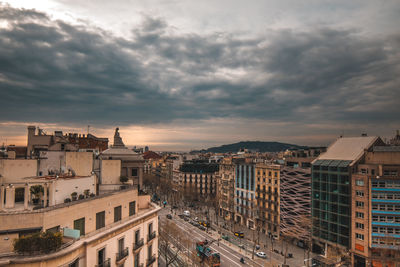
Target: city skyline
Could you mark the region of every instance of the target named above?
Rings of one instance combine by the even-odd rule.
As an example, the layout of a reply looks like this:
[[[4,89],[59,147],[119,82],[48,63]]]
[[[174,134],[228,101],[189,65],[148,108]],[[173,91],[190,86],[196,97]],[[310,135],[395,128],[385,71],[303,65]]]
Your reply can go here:
[[[283,3],[256,1],[250,6],[237,1],[190,3],[179,1],[119,1],[113,4],[106,1],[81,3],[77,1],[14,1],[0,5],[0,97],[3,101],[0,119],[0,143],[22,145],[26,143],[26,125],[36,125],[50,132],[57,129],[85,134],[89,124],[94,135],[111,138],[115,127],[119,127],[127,145],[149,146],[157,150],[175,150],[184,151],[249,140],[276,141],[305,145],[329,145],[339,136],[358,136],[364,132],[386,138],[392,137],[400,125],[399,110],[400,37],[396,26],[400,24],[399,5],[394,1],[353,1],[305,2],[287,1]]]

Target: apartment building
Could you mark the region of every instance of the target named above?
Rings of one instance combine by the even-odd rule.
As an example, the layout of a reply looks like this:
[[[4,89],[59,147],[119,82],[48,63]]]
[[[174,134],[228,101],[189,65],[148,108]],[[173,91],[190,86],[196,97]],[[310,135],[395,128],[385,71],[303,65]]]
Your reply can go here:
[[[149,266],[157,266],[157,257],[158,239],[157,235],[158,223],[157,213],[159,208],[150,202],[150,196],[140,196],[136,188],[129,189],[105,194],[65,203],[52,205],[38,209],[33,205],[22,207],[15,206],[11,207],[7,205],[9,201],[9,193],[7,194],[6,206],[2,207],[0,214],[1,223],[0,228],[0,247],[2,254],[0,254],[0,265],[23,266],[124,266],[140,266],[141,262]],[[41,231],[50,231],[62,233],[62,246],[55,251],[45,254],[38,253],[28,257],[13,252],[12,241],[27,234]],[[2,188],[1,196],[4,200],[4,189]],[[55,198],[59,197],[57,191]]]
[[[181,166],[179,170],[179,184],[183,189],[184,191],[191,190],[195,190],[192,192],[196,192],[200,195],[216,195],[217,185],[216,176],[218,172],[219,168],[218,164],[214,163],[210,163],[204,160],[192,160],[190,161],[185,161]]]
[[[86,134],[69,133],[64,135],[62,131],[55,131],[54,134],[47,134],[44,130],[34,126],[28,126],[28,130],[27,143],[26,151],[27,157],[38,157],[40,151],[50,151],[54,150],[61,151],[59,150],[72,151],[84,150],[89,151],[95,151],[100,152],[108,148],[108,138],[100,138],[90,134],[84,135]]]
[[[121,175],[121,159],[106,159],[94,160],[92,152],[40,151],[43,156],[36,159],[24,159],[6,158],[0,159],[0,239],[0,265],[15,266],[140,266],[158,266],[158,215],[159,207],[150,202],[150,196],[144,195],[138,190],[138,186],[132,184],[124,185],[118,180]],[[61,237],[61,245],[45,253],[39,249],[32,251],[27,255],[21,252],[14,252],[13,242],[40,232],[55,233]],[[100,161],[98,170],[94,161]]]
[[[353,236],[354,240],[352,244],[351,250],[354,255],[353,262],[354,266],[400,266],[400,146],[375,146],[370,150],[365,152],[364,160],[358,165],[352,181],[353,188],[352,195],[354,199],[352,210],[352,217],[354,220],[352,224]]]
[[[229,221],[234,219],[235,207],[235,190],[234,192],[235,184],[235,166],[232,161],[232,158],[224,158],[221,162],[219,166],[219,171],[217,177],[217,198],[219,202],[219,215],[223,217],[224,219]]]
[[[281,166],[279,165],[263,163],[258,163],[255,165],[256,185],[256,209],[255,216],[257,225],[263,233],[267,233],[279,236],[280,230],[280,191],[281,193],[280,184],[280,170]]]

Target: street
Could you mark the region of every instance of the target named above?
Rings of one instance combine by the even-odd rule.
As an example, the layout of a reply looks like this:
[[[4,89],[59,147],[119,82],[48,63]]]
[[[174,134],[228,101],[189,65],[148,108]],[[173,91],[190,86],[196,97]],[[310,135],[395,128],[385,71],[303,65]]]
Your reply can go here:
[[[282,241],[272,240],[264,234],[260,234],[259,243],[260,247],[259,251],[265,252],[268,259],[262,259],[255,256],[253,261],[251,257],[253,250],[252,231],[243,226],[235,225],[235,229],[245,233],[245,238],[241,239],[234,236],[232,232],[222,228],[224,222],[220,217],[218,226],[215,222],[215,215],[210,209],[209,217],[214,219],[211,225],[214,230],[209,234],[195,227],[181,219],[177,215],[182,213],[183,210],[190,210],[192,217],[205,218],[204,210],[198,209],[183,208],[179,211],[175,209],[172,214],[174,214],[172,221],[186,234],[192,237],[196,242],[205,240],[220,239],[222,234],[229,237],[229,242],[225,240],[220,240],[218,247],[217,241],[209,247],[221,253],[221,266],[242,266],[240,262],[241,257],[245,257],[247,266],[279,266],[284,263],[284,257],[281,253],[285,248],[286,245]],[[290,243],[288,245],[288,253],[293,254],[292,258],[286,258],[286,263],[290,266],[305,266],[304,261],[306,257],[306,251]],[[169,205],[160,212],[160,220],[167,220],[166,215],[172,213]],[[238,247],[242,244],[242,248]]]
[[[259,267],[266,266],[271,266],[267,260],[258,258],[256,256],[254,260],[251,259],[251,254],[244,252],[237,251],[237,247],[231,244],[230,246],[225,244],[226,240],[220,240],[219,242],[215,242],[209,246],[211,249],[219,253],[221,257],[221,266],[245,266],[240,263],[240,258],[243,257],[245,258],[246,266],[255,266]],[[207,240],[210,241],[218,238],[218,234],[210,234],[203,231],[174,215],[172,221],[183,231],[181,232],[193,239],[195,242]],[[160,213],[160,221],[167,220],[166,215],[169,214],[170,209],[164,208]],[[173,238],[171,241],[173,242]]]

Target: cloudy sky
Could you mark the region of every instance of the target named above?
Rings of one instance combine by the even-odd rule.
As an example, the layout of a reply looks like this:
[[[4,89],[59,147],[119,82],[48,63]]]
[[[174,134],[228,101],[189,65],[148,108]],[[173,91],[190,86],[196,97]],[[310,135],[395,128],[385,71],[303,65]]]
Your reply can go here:
[[[88,124],[93,134],[111,138],[115,127],[120,127],[123,139],[127,145],[147,145],[156,150],[185,150],[201,148],[244,140],[280,141],[306,145],[327,145],[340,135],[352,136],[364,133],[390,138],[400,126],[400,4],[398,0],[388,1],[345,0],[325,1],[207,0],[198,1],[172,0],[133,0],[105,1],[57,0],[29,1],[16,0],[8,2],[0,2],[0,142],[22,144],[26,143],[26,126],[30,124],[42,127],[49,133],[57,129],[72,132],[86,133]]]

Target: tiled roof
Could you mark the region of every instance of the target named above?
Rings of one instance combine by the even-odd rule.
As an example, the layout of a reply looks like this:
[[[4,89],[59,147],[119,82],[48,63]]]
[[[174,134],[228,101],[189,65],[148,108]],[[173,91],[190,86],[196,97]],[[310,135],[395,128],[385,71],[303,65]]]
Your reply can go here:
[[[144,159],[159,159],[162,157],[156,153],[152,151],[148,151],[144,153],[143,156]]]

